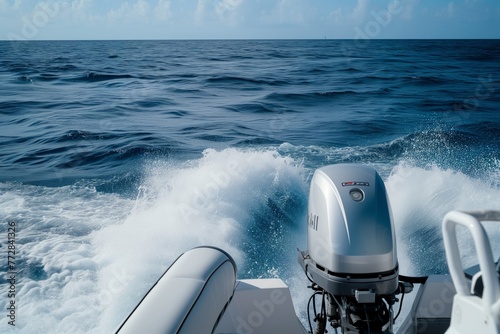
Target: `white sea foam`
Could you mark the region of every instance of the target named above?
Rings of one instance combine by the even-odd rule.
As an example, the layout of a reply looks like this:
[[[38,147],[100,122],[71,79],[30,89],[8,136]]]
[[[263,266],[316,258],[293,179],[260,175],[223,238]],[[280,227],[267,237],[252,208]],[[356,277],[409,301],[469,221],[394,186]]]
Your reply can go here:
[[[392,171],[386,182],[391,202],[398,240],[398,255],[401,265],[400,272],[409,275],[420,275],[434,273],[447,273],[441,228],[442,219],[447,212],[453,210],[472,211],[493,209],[500,210],[500,189],[493,179],[497,173],[493,172],[481,179],[474,178],[457,171],[432,166],[427,168],[416,167],[406,163],[400,163]],[[459,227],[458,234],[459,244],[463,250],[462,256],[464,267],[471,266],[477,262],[471,237],[469,233]],[[491,240],[500,240],[500,226],[489,223],[484,223]],[[500,254],[500,244],[492,243],[493,252],[496,257]]]
[[[97,315],[94,308],[98,289],[96,278],[98,274],[98,264],[94,261],[95,251],[91,244],[89,233],[104,226],[118,223],[125,215],[124,208],[131,205],[130,201],[113,194],[98,194],[93,187],[79,186],[69,186],[56,188],[32,186],[13,183],[0,183],[1,222],[12,221],[16,222],[16,263],[18,271],[16,286],[16,329],[24,333],[86,332],[95,326],[89,319],[95,319]],[[0,332],[14,329],[3,320],[0,324]],[[0,308],[4,310],[10,299],[0,298]],[[3,283],[1,294],[6,297],[7,285]]]
[[[311,171],[305,170],[292,159],[273,150],[226,149],[222,151],[206,150],[202,158],[188,162],[152,161],[145,166],[145,176],[134,200],[115,194],[97,192],[93,186],[82,184],[55,188],[0,182],[0,221],[17,221],[18,262],[23,271],[17,284],[17,314],[16,329],[23,333],[109,333],[115,329],[175,258],[192,247],[209,244],[223,248],[236,259],[240,275],[279,276],[290,285],[296,308],[303,321],[310,290],[306,288],[307,282],[296,261],[295,247],[305,248],[305,204],[307,197],[307,181],[303,181]],[[383,166],[396,224],[400,265],[402,274],[419,274],[434,270],[446,271],[442,249],[440,223],[444,214],[451,209],[498,209],[499,190],[496,170],[486,179],[476,179],[456,171],[436,167],[422,168],[403,163],[395,167]],[[283,203],[292,199],[299,203],[291,218],[286,213],[275,212],[271,202]],[[264,230],[274,214],[283,216],[273,222],[275,230],[268,236],[255,236],[256,231]],[[282,262],[276,263],[256,253],[263,247]],[[470,249],[473,242],[462,233],[459,238],[464,249]],[[488,226],[490,237],[500,238],[500,227]],[[466,266],[476,260],[471,252],[463,255]],[[4,320],[0,325],[1,333],[10,329]],[[0,299],[0,309],[5,309],[8,301]],[[6,284],[2,283],[0,292],[5,296]],[[264,240],[266,244],[250,244],[256,240]],[[250,271],[255,267],[261,268],[260,272]],[[500,247],[493,244],[497,255]]]
[[[0,203],[3,207],[1,220],[15,220],[19,227],[18,244],[23,262],[18,264],[34,272],[29,275],[19,275],[17,302],[19,306],[16,328],[24,333],[64,332],[83,333],[111,333],[141,299],[143,295],[177,256],[192,247],[209,244],[223,248],[234,257],[240,269],[244,270],[246,258],[242,245],[255,219],[254,215],[281,189],[290,189],[305,199],[304,184],[301,171],[290,158],[281,156],[273,150],[255,151],[229,149],[221,151],[207,150],[201,159],[182,164],[157,161],[147,164],[145,178],[134,201],[114,194],[97,193],[93,187],[71,186],[56,188],[29,186],[18,184],[2,184]],[[290,258],[295,259],[295,244],[279,245],[290,252]],[[0,307],[5,310],[6,300],[1,300]],[[295,240],[295,235],[281,240]],[[3,322],[0,330],[9,329]],[[271,269],[267,276],[274,275]]]

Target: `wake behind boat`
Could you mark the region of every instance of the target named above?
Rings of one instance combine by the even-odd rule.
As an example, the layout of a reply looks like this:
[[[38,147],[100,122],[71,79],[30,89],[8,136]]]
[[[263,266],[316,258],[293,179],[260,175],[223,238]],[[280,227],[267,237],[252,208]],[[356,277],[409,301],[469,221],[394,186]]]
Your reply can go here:
[[[288,287],[281,279],[260,279],[238,280],[236,264],[229,254],[218,248],[206,246],[191,249],[180,256],[167,270],[119,327],[116,333],[215,333],[219,334],[276,333],[395,333],[500,333],[500,286],[498,278],[499,267],[495,264],[488,238],[481,221],[500,221],[500,211],[468,212],[453,211],[444,216],[442,230],[450,275],[433,275],[426,277],[407,277],[399,273],[393,218],[384,183],[376,171],[368,166],[341,164],[327,166],[316,170],[311,182],[307,218],[308,233],[306,250],[298,252],[298,260],[310,282],[311,296],[307,305],[294,305],[307,310],[308,320],[306,328],[298,318]],[[460,225],[468,228],[474,240],[479,265],[463,271],[455,229]],[[410,311],[403,317],[401,310],[404,302],[411,303]]]

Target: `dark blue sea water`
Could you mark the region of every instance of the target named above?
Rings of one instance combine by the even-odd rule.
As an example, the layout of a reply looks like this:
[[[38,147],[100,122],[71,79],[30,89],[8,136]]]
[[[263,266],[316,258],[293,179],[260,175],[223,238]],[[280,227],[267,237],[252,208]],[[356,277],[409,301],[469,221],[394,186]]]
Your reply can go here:
[[[500,41],[496,40],[317,40],[215,41],[70,41],[0,42],[0,251],[1,333],[13,328],[7,324],[7,233],[7,222],[16,223],[16,330],[25,333],[108,333],[115,329],[177,255],[197,245],[210,244],[229,250],[239,265],[239,277],[281,277],[290,286],[299,316],[303,317],[307,295],[307,281],[296,263],[296,247],[306,248],[305,215],[310,177],[315,168],[334,163],[360,163],[375,167],[385,180],[394,213],[401,273],[415,275],[447,272],[439,223],[446,212],[453,209],[500,209]],[[500,227],[489,226],[491,239],[500,241]],[[472,250],[463,253],[465,265],[476,262]],[[468,251],[472,244],[465,234],[460,241]],[[493,242],[497,256],[500,246]]]

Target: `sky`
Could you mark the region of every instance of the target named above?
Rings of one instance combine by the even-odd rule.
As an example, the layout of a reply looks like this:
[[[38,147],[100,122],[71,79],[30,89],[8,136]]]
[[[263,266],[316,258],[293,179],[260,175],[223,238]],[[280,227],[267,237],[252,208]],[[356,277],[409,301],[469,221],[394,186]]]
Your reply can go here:
[[[382,39],[431,38],[500,38],[500,0],[280,0],[64,0],[35,1],[31,0],[0,0],[0,40],[39,40],[158,39],[363,39],[378,38]]]

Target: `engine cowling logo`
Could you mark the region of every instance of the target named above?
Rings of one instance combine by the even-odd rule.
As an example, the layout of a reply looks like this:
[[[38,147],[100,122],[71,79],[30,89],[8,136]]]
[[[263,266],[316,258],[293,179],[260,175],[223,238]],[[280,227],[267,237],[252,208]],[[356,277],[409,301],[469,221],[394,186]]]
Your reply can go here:
[[[319,217],[317,215],[309,214],[308,217],[308,226],[313,229],[317,231],[318,229],[318,225]]]
[[[369,186],[369,182],[352,181],[348,181],[350,182],[342,182],[342,185],[343,187],[348,186]]]

